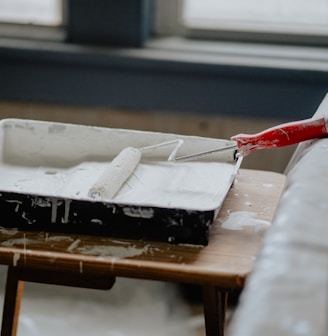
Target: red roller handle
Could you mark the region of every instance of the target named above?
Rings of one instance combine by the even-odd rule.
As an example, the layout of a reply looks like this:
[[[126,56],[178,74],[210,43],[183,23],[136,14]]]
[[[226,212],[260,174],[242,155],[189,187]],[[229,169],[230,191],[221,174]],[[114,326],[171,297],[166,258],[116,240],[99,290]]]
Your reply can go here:
[[[325,118],[318,119],[309,119],[287,123],[270,128],[259,133],[251,135],[247,134],[239,134],[230,138],[238,143],[237,145],[240,155],[245,156],[258,149],[272,148],[285,146],[294,144],[311,139],[325,137],[327,136],[327,127]]]

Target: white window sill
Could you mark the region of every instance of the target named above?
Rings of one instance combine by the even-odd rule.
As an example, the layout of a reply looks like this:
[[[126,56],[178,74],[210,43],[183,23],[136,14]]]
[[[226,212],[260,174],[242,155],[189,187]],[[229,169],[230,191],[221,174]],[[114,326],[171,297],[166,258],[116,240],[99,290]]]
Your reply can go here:
[[[261,67],[298,70],[328,71],[328,57],[327,48],[320,47],[277,45],[249,43],[202,41],[176,37],[166,38],[155,39],[148,42],[145,50],[139,52],[144,53],[157,58],[194,63],[201,63],[242,66]]]

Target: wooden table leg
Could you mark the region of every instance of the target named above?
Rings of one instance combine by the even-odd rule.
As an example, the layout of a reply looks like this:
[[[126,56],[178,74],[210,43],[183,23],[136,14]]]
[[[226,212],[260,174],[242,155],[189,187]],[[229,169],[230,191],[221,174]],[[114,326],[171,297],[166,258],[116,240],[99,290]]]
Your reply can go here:
[[[224,336],[225,316],[227,302],[228,293],[226,290],[213,286],[203,286],[202,289],[203,296],[204,314],[205,320],[206,336]]]
[[[6,284],[3,311],[2,319],[1,336],[16,336],[17,331],[18,321],[21,299],[23,291],[24,282],[20,281],[13,267],[8,267]]]
[[[31,282],[58,285],[78,287],[95,289],[108,290],[112,288],[115,282],[115,277],[108,276],[107,277],[96,274],[74,273],[65,271],[55,270],[41,270],[13,267],[8,267],[7,279],[5,293],[1,332],[1,336],[16,336],[17,330],[20,306],[23,290],[24,281]]]

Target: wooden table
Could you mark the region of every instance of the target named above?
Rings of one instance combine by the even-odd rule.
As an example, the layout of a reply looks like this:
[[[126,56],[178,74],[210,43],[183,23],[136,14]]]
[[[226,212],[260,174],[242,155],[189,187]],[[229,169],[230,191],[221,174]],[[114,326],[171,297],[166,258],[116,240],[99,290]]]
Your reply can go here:
[[[251,271],[262,240],[263,233],[255,224],[265,221],[271,221],[281,194],[285,179],[284,175],[270,172],[241,169],[232,188],[229,192],[221,210],[210,230],[209,246],[203,247],[184,244],[178,245],[156,242],[138,241],[90,236],[20,231],[13,229],[0,228],[0,264],[9,266],[8,270],[1,335],[15,335],[24,281],[102,289],[110,289],[113,285],[116,277],[125,277],[156,280],[201,285],[203,292],[206,335],[223,335],[227,294],[230,289],[242,287],[247,276]],[[248,220],[249,224],[238,230],[225,229],[220,226],[233,213],[235,220],[242,218]]]

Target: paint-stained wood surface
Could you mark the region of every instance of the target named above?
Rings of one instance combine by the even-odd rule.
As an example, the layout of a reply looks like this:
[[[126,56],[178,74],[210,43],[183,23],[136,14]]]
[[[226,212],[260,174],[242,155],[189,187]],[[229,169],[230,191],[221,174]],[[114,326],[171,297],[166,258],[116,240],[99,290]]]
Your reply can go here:
[[[209,284],[225,288],[242,287],[246,277],[252,269],[255,260],[261,243],[265,225],[271,221],[283,188],[285,177],[277,173],[241,169],[239,174],[225,201],[216,221],[212,224],[208,246],[182,245],[144,241],[135,241],[105,237],[59,234],[43,232],[23,232],[18,230],[1,228],[0,233],[0,263],[10,266],[54,271],[58,270],[89,275],[118,276],[200,284]],[[224,229],[221,225],[232,219],[236,221],[237,226]]]

